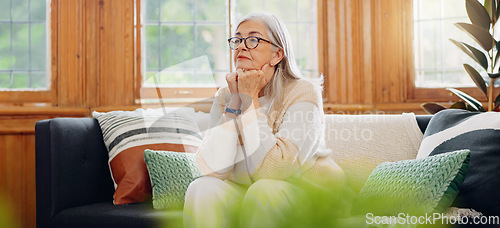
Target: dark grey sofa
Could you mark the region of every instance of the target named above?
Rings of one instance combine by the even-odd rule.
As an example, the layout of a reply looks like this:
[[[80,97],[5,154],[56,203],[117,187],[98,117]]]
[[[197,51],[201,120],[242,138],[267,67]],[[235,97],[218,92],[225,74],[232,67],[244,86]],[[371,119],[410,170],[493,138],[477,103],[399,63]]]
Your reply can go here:
[[[130,227],[149,227],[168,226],[169,222],[177,222],[183,212],[177,211],[154,211],[150,202],[116,206],[112,204],[114,188],[107,161],[108,153],[103,141],[101,130],[97,121],[92,118],[57,118],[37,122],[35,127],[36,141],[36,208],[37,228],[56,227],[88,227],[95,228],[104,227],[108,228],[117,227],[123,228]],[[417,121],[423,133],[432,116],[417,116]]]
[[[57,227],[90,227],[94,228],[103,227],[111,228],[118,227],[122,228],[131,227],[156,227],[168,223],[168,218],[174,219],[181,216],[181,212],[169,212],[153,210],[151,202],[123,205],[112,205],[114,189],[108,165],[108,153],[103,141],[101,130],[96,119],[90,118],[56,118],[49,120],[38,121],[35,126],[36,144],[36,221],[38,228]]]

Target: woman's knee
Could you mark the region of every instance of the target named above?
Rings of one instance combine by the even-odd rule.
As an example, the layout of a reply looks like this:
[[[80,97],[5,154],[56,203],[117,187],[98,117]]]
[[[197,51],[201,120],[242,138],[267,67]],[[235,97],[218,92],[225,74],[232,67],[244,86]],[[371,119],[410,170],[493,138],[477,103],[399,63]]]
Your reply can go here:
[[[290,195],[293,188],[290,183],[282,180],[262,179],[256,182],[250,186],[245,196],[245,200],[251,198],[256,199],[262,203],[268,203],[275,204],[281,201],[286,198]]]
[[[204,176],[206,177],[201,177],[196,179],[192,182],[189,185],[186,191],[186,197],[201,196],[207,195],[211,195],[215,192],[220,191],[221,188],[224,188],[220,185],[224,185],[224,181],[214,177]]]

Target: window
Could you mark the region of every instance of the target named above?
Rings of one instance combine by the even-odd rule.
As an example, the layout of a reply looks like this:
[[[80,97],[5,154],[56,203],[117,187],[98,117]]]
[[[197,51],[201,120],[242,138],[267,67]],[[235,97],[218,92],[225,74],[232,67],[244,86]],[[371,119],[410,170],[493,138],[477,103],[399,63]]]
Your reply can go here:
[[[201,97],[212,97],[216,88],[226,84],[224,76],[230,71],[230,50],[227,44],[227,40],[234,31],[229,31],[230,24],[234,29],[240,19],[251,12],[258,11],[266,11],[274,13],[284,20],[291,34],[295,53],[298,64],[305,76],[312,77],[318,74],[317,9],[317,0],[282,0],[269,2],[264,0],[243,1],[239,0],[189,0],[185,1],[171,0],[144,0],[142,10],[142,56],[141,73],[143,77],[141,93],[142,98],[155,96],[155,92],[151,92],[152,88],[158,87],[174,89],[174,93],[161,93],[166,97],[187,97],[192,96],[198,91],[206,91],[206,93],[196,93]],[[197,88],[188,91],[184,88]]]
[[[48,2],[44,0],[0,0],[0,90],[45,90],[49,89],[48,57],[47,32],[47,8]]]
[[[463,68],[463,64],[467,63],[480,69],[480,66],[473,61],[454,45],[449,39],[452,39],[470,44],[476,43],[466,34],[455,26],[454,23],[461,22],[470,23],[465,8],[465,1],[454,2],[443,0],[414,0],[414,40],[415,62],[415,86],[427,88],[452,87],[472,87],[475,85]]]

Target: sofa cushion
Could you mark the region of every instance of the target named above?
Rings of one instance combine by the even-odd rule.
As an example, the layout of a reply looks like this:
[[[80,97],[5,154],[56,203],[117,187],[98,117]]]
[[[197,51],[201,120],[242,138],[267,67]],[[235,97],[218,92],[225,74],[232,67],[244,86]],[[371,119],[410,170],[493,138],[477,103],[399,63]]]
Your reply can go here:
[[[191,108],[170,108],[168,109],[139,109],[130,112],[120,111],[116,111],[105,113],[94,112],[93,115],[98,121],[102,130],[104,141],[109,153],[109,163],[110,169],[115,186],[114,201],[115,205],[147,201],[151,198],[151,184],[144,158],[144,149],[164,150],[180,152],[195,152],[201,143],[202,139],[194,115],[194,110]]]
[[[470,150],[460,150],[434,156],[418,159],[382,163],[374,170],[363,187],[359,195],[359,200],[356,207],[359,212],[364,213],[372,213],[376,215],[384,215],[395,216],[401,213],[408,213],[412,215],[416,215],[433,212],[442,213],[448,208],[455,198],[464,180],[468,170],[469,158]]]
[[[327,148],[331,149],[334,161],[341,167],[346,175],[349,186],[358,193],[370,174],[377,165],[387,161],[391,162],[411,159],[415,158],[423,136],[414,114],[410,113],[399,115],[325,115],[325,122],[326,127],[325,138]]]
[[[500,194],[497,193],[500,188],[500,176],[498,175],[500,168],[500,113],[494,112],[478,113],[480,112],[471,112],[464,110],[451,109],[438,112],[431,120],[425,133],[418,155],[420,157],[424,157],[428,155],[435,155],[452,150],[467,149],[471,150],[469,171],[457,197],[452,206],[463,208],[472,208],[486,215],[500,215]]]
[[[112,205],[114,204],[110,201],[106,202],[93,204],[65,209],[56,215],[52,220],[52,227],[91,228],[105,227],[108,228],[122,228],[149,227],[153,228],[158,227],[181,227],[173,224],[179,224],[182,220],[182,211],[177,210],[163,211],[153,210],[150,202],[129,204],[125,205]]]
[[[196,166],[195,161],[195,153],[182,153],[166,151],[159,151],[145,150],[144,155],[151,180],[153,197],[153,205],[154,209],[171,209],[173,208],[182,209],[184,204],[185,193],[190,183],[197,178],[201,176],[201,173]]]

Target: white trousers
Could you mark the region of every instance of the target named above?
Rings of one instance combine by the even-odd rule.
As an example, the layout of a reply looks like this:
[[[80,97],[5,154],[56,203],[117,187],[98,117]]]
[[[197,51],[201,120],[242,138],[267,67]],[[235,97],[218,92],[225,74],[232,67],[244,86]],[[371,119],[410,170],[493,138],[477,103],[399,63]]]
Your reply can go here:
[[[187,189],[184,208],[184,227],[201,227],[205,228],[226,227],[275,227],[275,224],[284,220],[283,211],[294,207],[295,197],[302,197],[306,194],[301,188],[283,180],[275,180],[263,179],[257,181],[249,187],[240,185],[230,181],[225,181],[212,177],[201,177],[192,182]]]

